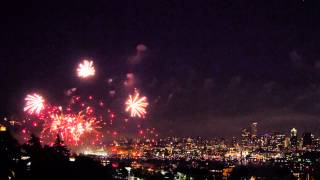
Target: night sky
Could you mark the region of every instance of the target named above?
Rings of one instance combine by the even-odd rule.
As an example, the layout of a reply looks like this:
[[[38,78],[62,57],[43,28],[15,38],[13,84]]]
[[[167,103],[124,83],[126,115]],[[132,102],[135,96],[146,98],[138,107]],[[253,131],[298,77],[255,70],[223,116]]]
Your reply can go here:
[[[247,127],[250,122],[257,121],[259,125],[259,132],[276,131],[288,133],[290,128],[296,127],[300,133],[307,131],[320,135],[320,7],[319,2],[308,0],[279,0],[257,1],[233,0],[188,1],[153,1],[149,0],[135,1],[95,1],[64,3],[60,4],[55,1],[30,2],[26,1],[0,5],[0,43],[0,79],[1,85],[0,106],[1,116],[16,116],[22,113],[23,99],[27,92],[40,91],[53,102],[61,102],[64,98],[64,90],[74,87],[100,93],[114,88],[120,95],[111,102],[122,106],[121,92],[125,94],[126,88],[122,86],[128,73],[134,74],[134,85],[148,97],[150,103],[148,121],[164,135],[219,136],[239,135],[242,128]],[[75,75],[75,66],[84,58],[93,59],[97,67],[97,76],[90,82],[81,82]],[[112,77],[116,84],[108,88],[106,83],[100,83]]]

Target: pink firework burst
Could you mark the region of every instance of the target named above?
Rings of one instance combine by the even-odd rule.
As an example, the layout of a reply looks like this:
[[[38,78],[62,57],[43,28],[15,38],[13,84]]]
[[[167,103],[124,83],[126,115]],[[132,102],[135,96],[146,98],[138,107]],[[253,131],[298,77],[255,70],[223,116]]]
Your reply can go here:
[[[141,97],[139,97],[139,93],[136,92],[134,96],[130,95],[129,96],[125,104],[126,104],[126,111],[130,111],[130,116],[133,117],[144,117],[146,113],[147,113],[146,108],[148,105],[147,98],[145,96]]]

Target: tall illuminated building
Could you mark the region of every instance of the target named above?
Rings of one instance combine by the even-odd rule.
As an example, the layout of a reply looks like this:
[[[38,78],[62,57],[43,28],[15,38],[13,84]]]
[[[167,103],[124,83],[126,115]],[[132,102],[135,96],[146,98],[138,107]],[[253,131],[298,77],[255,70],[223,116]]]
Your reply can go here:
[[[296,128],[292,128],[290,132],[291,137],[296,136],[297,136],[297,129]]]
[[[285,138],[283,144],[284,142],[284,147],[287,148],[290,146],[290,139],[291,138],[287,137]]]
[[[247,129],[243,128],[245,129],[242,129],[241,134],[242,140],[242,144],[243,146],[247,146],[249,144],[250,140],[250,133]]]
[[[298,145],[297,130],[296,128],[292,128],[290,132],[290,140],[291,146],[297,146]]]
[[[251,135],[254,139],[257,135],[258,129],[257,125],[258,127],[258,123],[257,122],[253,122],[251,125]]]

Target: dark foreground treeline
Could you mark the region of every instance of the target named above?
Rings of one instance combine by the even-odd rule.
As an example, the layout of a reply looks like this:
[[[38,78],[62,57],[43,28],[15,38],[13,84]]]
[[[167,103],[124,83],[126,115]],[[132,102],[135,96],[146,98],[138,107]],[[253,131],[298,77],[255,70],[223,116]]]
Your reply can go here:
[[[0,180],[4,180],[8,179],[15,180],[29,180],[27,179],[36,180],[55,180],[68,179],[72,180],[74,179],[78,180],[85,179],[112,179],[112,166],[102,166],[91,158],[78,156],[75,162],[70,162],[69,160],[70,152],[60,139],[58,136],[53,146],[42,146],[38,137],[32,135],[28,143],[21,145],[11,136],[9,132],[0,132]]]

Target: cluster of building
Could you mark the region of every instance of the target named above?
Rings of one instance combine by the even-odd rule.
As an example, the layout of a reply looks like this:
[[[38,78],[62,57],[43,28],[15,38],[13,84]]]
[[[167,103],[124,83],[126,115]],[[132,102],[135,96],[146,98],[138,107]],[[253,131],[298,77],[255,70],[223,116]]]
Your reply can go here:
[[[308,132],[303,133],[301,138],[299,137],[296,128],[291,128],[289,137],[288,135],[275,132],[273,133],[266,133],[259,136],[257,135],[258,130],[257,129],[258,123],[255,122],[251,124],[251,131],[244,129],[242,131],[240,144],[242,149],[253,150],[260,148],[264,150],[277,152],[279,151],[283,152],[284,151],[298,151],[296,150],[305,151],[314,151],[319,149],[320,143],[320,138],[316,138],[312,133]]]
[[[296,128],[292,128],[289,135],[278,133],[277,132],[258,135],[258,123],[255,122],[251,124],[251,129],[242,129],[240,138],[234,137],[230,139],[220,138],[207,139],[200,137],[193,138],[169,137],[156,140],[146,138],[129,140],[127,139],[121,139],[114,142],[109,150],[109,154],[117,155],[121,157],[140,157],[160,159],[162,158],[169,159],[195,159],[227,161],[230,160],[237,160],[241,163],[245,163],[244,160],[261,161],[278,158],[283,158],[288,153],[305,152],[320,151],[320,138],[316,138],[313,134],[308,132],[303,133],[302,137],[299,137]]]
[[[297,129],[293,128],[286,134],[276,133],[278,132],[259,134],[257,122],[252,122],[249,128],[245,128],[241,130],[241,136],[229,138],[216,138],[208,139],[200,137],[191,138],[175,137],[169,137],[158,139],[139,138],[135,139],[120,139],[111,143],[111,144],[99,149],[84,152],[84,155],[98,157],[104,166],[109,162],[115,161],[118,162],[125,160],[125,167],[133,170],[144,169],[149,173],[171,173],[172,176],[186,177],[186,175],[177,170],[182,166],[190,171],[190,169],[195,169],[206,170],[210,176],[219,177],[227,177],[232,173],[234,168],[245,166],[249,167],[256,166],[265,166],[287,168],[294,177],[302,179],[313,177],[320,167],[320,138],[315,136],[309,132],[301,133],[300,137]],[[6,127],[0,124],[0,131],[7,131]],[[70,157],[70,161],[74,161],[74,157]]]
[[[299,138],[297,128],[292,128],[288,134],[272,133],[258,134],[258,123],[255,122],[250,125],[250,128],[242,129],[241,133],[241,137],[235,137],[228,139],[220,138],[210,139],[205,139],[200,137],[192,138],[169,137],[152,141],[149,139],[137,139],[129,141],[125,139],[117,141],[109,152],[111,157],[121,158],[169,160],[174,161],[180,160],[187,161],[213,161],[225,163],[226,168],[250,165],[277,165],[289,168],[296,177],[304,177],[312,171],[320,162],[320,138],[316,138],[313,134],[308,132],[304,133]]]

